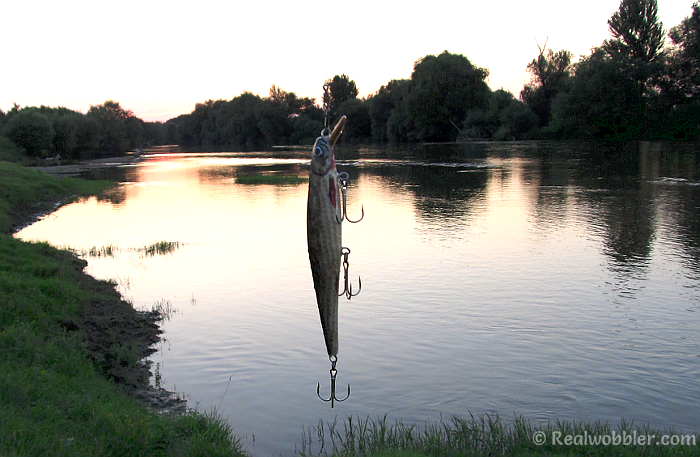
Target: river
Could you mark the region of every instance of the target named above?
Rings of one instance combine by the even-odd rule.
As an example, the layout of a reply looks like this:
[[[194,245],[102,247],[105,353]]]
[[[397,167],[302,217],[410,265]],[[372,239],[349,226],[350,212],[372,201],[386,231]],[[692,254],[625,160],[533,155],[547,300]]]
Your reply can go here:
[[[302,432],[323,422],[355,416],[423,423],[457,415],[497,413],[508,419],[520,414],[538,426],[554,420],[607,421],[616,426],[622,418],[662,429],[700,432],[700,171],[698,146],[648,143],[605,146],[583,143],[487,143],[403,148],[337,147],[338,169],[349,172],[348,212],[351,219],[366,214],[360,224],[343,223],[343,245],[350,248],[350,279],[356,291],[358,275],[362,277],[362,292],[350,301],[340,299],[339,396],[351,385],[351,397],[333,408],[316,397],[317,382],[323,395],[329,395],[329,365],[316,306],[306,246],[306,184],[243,184],[235,178],[252,175],[307,176],[310,149],[253,153],[149,155],[139,164],[93,170],[88,177],[109,177],[121,182],[110,194],[67,205],[16,234],[21,239],[40,240],[82,251],[92,275],[117,282],[119,290],[139,308],[164,307],[170,318],[163,323],[164,341],[153,358],[158,384],[181,393],[203,412],[215,409],[228,421],[253,456],[290,455],[300,446]],[[159,241],[173,242],[160,252],[143,248]]]

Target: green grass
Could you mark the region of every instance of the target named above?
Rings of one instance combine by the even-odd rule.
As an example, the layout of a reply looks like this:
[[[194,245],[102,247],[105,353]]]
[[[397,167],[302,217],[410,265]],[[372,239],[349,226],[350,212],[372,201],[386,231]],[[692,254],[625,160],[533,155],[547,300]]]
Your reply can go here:
[[[14,143],[4,136],[0,135],[0,161],[4,161],[18,163],[29,164],[35,161],[23,154],[21,149],[14,144]]]
[[[308,177],[281,175],[272,174],[268,175],[244,175],[236,177],[235,182],[238,184],[269,184],[273,185],[296,184],[300,184],[308,182]]]
[[[157,337],[157,327],[122,300],[112,284],[89,277],[83,271],[86,263],[68,252],[54,248],[45,243],[27,243],[13,238],[7,232],[27,213],[26,208],[40,208],[41,204],[76,195],[86,195],[106,187],[106,183],[89,183],[73,179],[52,177],[37,171],[6,163],[0,163],[0,216],[2,231],[0,235],[0,456],[96,456],[103,455],[138,456],[236,456],[245,455],[227,423],[214,413],[190,413],[175,417],[158,415],[128,394],[148,381],[148,370],[141,362],[148,346],[138,339]]]
[[[331,455],[341,457],[359,456],[384,457],[517,456],[640,456],[700,456],[700,435],[691,435],[695,443],[672,446],[656,445],[663,435],[683,436],[671,430],[661,431],[642,426],[638,427],[623,421],[617,428],[603,423],[559,422],[538,428],[520,416],[508,422],[496,415],[471,416],[466,419],[454,416],[450,422],[428,423],[421,427],[401,422],[389,423],[386,416],[374,420],[349,417],[342,422],[322,423],[304,433],[300,453],[304,456]],[[611,442],[608,446],[565,441],[568,435],[572,441],[586,436],[613,439],[617,434],[620,444]],[[633,441],[635,432],[637,437],[654,435],[651,445]],[[532,437],[544,436],[544,442],[538,445]],[[622,442],[623,436],[627,436],[627,442]]]
[[[9,233],[15,223],[24,219],[29,215],[48,210],[58,202],[82,196],[95,195],[107,189],[112,183],[105,181],[89,181],[72,178],[58,178],[50,176],[38,170],[27,168],[17,164],[8,162],[0,162],[0,225],[0,233]]]

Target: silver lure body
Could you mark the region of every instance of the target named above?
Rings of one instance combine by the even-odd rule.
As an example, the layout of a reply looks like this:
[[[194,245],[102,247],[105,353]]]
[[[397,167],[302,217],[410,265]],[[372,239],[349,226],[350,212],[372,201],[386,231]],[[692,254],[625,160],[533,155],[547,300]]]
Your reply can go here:
[[[309,258],[317,303],[327,351],[329,356],[338,356],[338,296],[342,243],[342,222],[338,174],[333,150],[328,137],[321,136],[315,141],[309,179],[309,187],[307,207],[307,237]]]

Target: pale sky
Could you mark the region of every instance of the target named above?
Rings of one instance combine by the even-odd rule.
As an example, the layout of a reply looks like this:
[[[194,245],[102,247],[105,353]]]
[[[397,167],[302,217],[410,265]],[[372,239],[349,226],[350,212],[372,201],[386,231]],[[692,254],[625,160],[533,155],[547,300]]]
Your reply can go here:
[[[357,84],[361,96],[372,94],[392,79],[409,78],[416,60],[428,54],[436,55],[445,50],[466,56],[475,65],[489,69],[488,85],[494,90],[502,87],[517,96],[529,78],[525,66],[538,54],[536,40],[554,50],[567,49],[577,56],[590,54],[590,49],[609,37],[606,20],[619,8],[619,0],[589,0],[581,3],[568,0],[509,0],[396,2],[357,0],[349,2],[229,0],[165,1],[1,0],[2,64],[0,71],[0,109],[7,112],[15,102],[22,106],[63,106],[85,113],[90,107],[111,99],[146,121],[165,120],[193,111],[195,104],[210,99],[230,99],[246,91],[266,97],[272,84],[299,96],[320,99],[324,80],[345,72]],[[691,14],[692,0],[658,0],[659,15],[667,31]]]

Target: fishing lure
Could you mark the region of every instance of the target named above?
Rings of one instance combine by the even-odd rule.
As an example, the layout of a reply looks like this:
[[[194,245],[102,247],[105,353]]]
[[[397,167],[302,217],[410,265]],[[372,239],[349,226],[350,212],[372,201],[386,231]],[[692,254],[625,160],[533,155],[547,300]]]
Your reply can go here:
[[[320,383],[317,388],[317,394],[323,401],[330,401],[333,408],[335,401],[343,401],[350,396],[350,385],[346,397],[342,399],[337,398],[335,392],[337,354],[338,350],[338,297],[344,295],[349,299],[359,293],[352,294],[352,287],[348,281],[349,256],[350,249],[342,247],[342,221],[359,222],[365,215],[362,207],[362,216],[356,221],[352,221],[346,217],[346,194],[348,173],[338,173],[333,148],[344,128],[347,118],[343,116],[331,132],[326,126],[314,144],[309,177],[309,189],[307,205],[307,237],[309,257],[317,303],[327,351],[331,365],[331,396],[327,399],[320,396]],[[341,258],[344,272],[344,291],[339,294]]]

